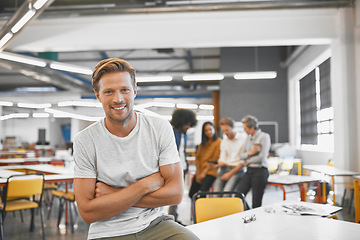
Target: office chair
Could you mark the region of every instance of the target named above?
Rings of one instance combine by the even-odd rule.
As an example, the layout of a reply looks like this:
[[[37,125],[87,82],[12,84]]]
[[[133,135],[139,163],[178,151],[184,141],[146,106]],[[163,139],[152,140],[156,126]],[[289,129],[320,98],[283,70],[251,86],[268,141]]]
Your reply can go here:
[[[11,212],[20,210],[31,209],[31,214],[30,231],[33,231],[35,226],[34,221],[35,214],[35,210],[40,208],[43,239],[45,239],[44,222],[44,215],[42,203],[43,199],[44,179],[44,174],[36,174],[18,175],[10,176],[7,180],[6,186],[3,193],[3,203],[0,204],[0,230],[1,234],[0,235],[1,239],[3,239],[3,223],[5,219],[7,212]]]
[[[237,192],[197,192],[192,198],[192,210],[193,216],[192,218],[194,223],[197,223],[221,217],[240,212],[244,211],[249,209],[248,205],[246,202],[244,195]]]

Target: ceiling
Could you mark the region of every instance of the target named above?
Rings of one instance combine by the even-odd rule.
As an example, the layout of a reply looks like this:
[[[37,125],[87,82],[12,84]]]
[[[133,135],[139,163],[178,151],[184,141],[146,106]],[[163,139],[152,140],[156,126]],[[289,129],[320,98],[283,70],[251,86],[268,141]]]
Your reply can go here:
[[[138,83],[139,89],[138,103],[142,103],[142,99],[161,98],[165,101],[186,102],[190,101],[200,104],[211,104],[211,93],[218,88],[218,81],[207,81],[187,82],[182,80],[181,75],[189,73],[211,73],[220,71],[220,46],[188,47],[174,47],[170,46],[155,48],[115,48],[97,47],[83,49],[79,44],[78,49],[74,48],[61,51],[40,51],[28,48],[24,50],[17,50],[19,39],[27,34],[27,25],[20,32],[18,37],[8,43],[4,48],[4,52],[11,52],[35,58],[47,59],[48,63],[55,62],[67,63],[92,69],[100,60],[111,57],[125,58],[137,71],[137,76],[172,74],[174,81],[166,82]],[[162,13],[167,14],[193,12],[240,11],[253,10],[299,8],[332,8],[353,6],[354,0],[328,0],[260,1],[256,0],[242,1],[197,1],[125,0],[55,0],[38,15],[36,20],[39,26],[45,21],[54,21],[54,28],[56,28],[56,21],[67,21],[70,26],[73,19],[84,19],[91,17],[125,15],[130,17],[135,14],[144,14],[148,15]],[[55,70],[49,67],[38,67],[6,60],[0,58],[0,97],[5,96],[47,92],[51,94],[55,92],[62,93],[66,92],[77,93],[82,97],[93,97],[90,75],[73,73],[64,71]],[[12,19],[27,0],[0,0],[0,28],[5,29],[6,23]],[[297,47],[291,46],[284,46],[284,61],[293,54]],[[139,39],[139,41],[147,42],[147,39]]]

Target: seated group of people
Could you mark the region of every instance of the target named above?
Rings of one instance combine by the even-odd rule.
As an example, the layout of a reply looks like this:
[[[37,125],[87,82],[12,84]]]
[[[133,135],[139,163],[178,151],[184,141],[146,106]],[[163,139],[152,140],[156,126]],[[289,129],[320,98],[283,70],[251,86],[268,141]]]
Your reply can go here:
[[[258,127],[258,122],[256,118],[252,116],[246,116],[242,121],[247,136],[245,137],[234,131],[234,121],[229,118],[221,119],[220,126],[222,131],[226,136],[222,141],[218,136],[212,122],[205,122],[202,127],[202,140],[198,147],[195,163],[196,165],[196,172],[189,191],[190,198],[199,191],[208,192],[213,185],[213,192],[231,191],[235,191],[246,195],[252,188],[252,209],[261,206],[263,194],[266,186],[269,174],[267,166],[267,159],[270,148],[270,138],[269,134],[262,132]]]

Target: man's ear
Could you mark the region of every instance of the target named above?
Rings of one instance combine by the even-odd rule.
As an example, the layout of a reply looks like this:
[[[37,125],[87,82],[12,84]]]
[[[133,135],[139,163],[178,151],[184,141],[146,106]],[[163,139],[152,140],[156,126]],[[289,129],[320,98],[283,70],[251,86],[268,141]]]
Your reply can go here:
[[[135,85],[134,90],[134,100],[136,98],[137,94],[137,85]]]
[[[99,102],[101,102],[99,97],[99,93],[95,91],[94,92],[96,97]]]

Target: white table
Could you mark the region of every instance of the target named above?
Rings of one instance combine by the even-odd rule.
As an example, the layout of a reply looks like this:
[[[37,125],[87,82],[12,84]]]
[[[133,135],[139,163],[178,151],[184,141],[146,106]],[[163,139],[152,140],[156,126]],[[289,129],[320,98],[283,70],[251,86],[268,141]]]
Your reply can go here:
[[[358,240],[360,235],[360,228],[358,224],[315,216],[307,216],[291,215],[278,210],[274,205],[254,209],[220,218],[192,225],[185,227],[193,232],[202,240],[217,240],[221,239],[232,240],[246,239],[247,240],[281,240],[285,239],[300,240],[307,239],[316,240],[325,239],[330,240],[334,239]],[[256,220],[245,224],[242,218],[256,214]],[[336,212],[340,208],[328,205],[316,204],[318,206],[333,207]],[[315,203],[296,202],[307,204],[315,204]],[[329,214],[333,211],[329,208]],[[281,204],[288,201],[283,201]]]
[[[335,205],[335,176],[342,176],[342,177],[346,176],[350,177],[353,176],[360,175],[360,173],[359,172],[349,171],[326,165],[305,165],[303,166],[304,170],[304,175],[306,175],[306,171],[308,170],[317,172],[322,173],[331,177],[332,181],[332,190],[334,194],[333,195],[333,205]],[[323,184],[323,202],[326,202],[326,192],[325,181]]]
[[[280,187],[283,191],[283,200],[286,200],[286,192],[284,186],[297,185],[299,186],[301,200],[306,202],[306,188],[305,184],[308,183],[314,182],[317,184],[318,188],[318,192],[320,195],[320,178],[310,177],[312,176],[292,175],[291,175],[270,174],[269,178],[268,179],[268,185],[272,185]]]

